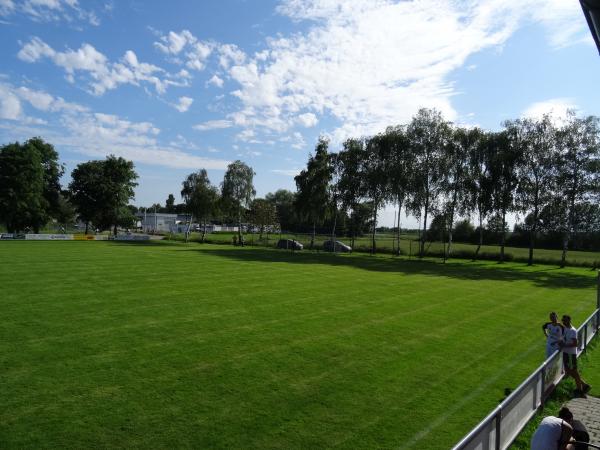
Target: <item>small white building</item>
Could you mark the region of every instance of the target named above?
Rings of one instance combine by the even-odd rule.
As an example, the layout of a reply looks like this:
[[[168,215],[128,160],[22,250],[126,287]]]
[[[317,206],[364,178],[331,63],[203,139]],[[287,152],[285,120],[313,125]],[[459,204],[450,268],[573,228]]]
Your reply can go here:
[[[177,214],[176,214],[145,212],[147,213],[137,213],[138,220],[140,224],[140,228],[146,233],[171,232],[176,226],[177,218]]]

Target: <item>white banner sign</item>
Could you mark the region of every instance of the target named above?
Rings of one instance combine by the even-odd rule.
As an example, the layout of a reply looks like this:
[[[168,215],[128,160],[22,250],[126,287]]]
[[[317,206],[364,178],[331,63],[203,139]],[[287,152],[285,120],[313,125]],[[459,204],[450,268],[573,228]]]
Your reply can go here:
[[[28,234],[24,236],[26,240],[73,240],[73,235],[71,234]]]
[[[114,237],[114,240],[121,241],[145,241],[150,240],[150,236],[149,235],[127,234],[121,234],[123,235],[118,235]]]

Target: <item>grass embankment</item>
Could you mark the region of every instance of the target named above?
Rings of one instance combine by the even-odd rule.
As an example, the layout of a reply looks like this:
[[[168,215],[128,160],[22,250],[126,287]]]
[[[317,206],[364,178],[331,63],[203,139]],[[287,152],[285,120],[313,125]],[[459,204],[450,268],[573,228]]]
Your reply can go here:
[[[544,345],[539,326],[551,309],[570,313],[578,323],[595,307],[595,279],[592,271],[491,263],[411,261],[396,258],[287,252],[267,249],[160,242],[143,244],[108,242],[1,242],[0,247],[0,419],[0,448],[88,448],[92,447],[213,448],[384,448],[448,449],[498,403],[506,387],[515,388],[543,359]]]
[[[247,244],[253,246],[274,247],[280,238],[293,239],[302,243],[307,250],[312,236],[304,234],[264,234],[261,240],[258,234],[248,233],[244,236]],[[600,268],[600,252],[584,251],[568,251],[567,256],[567,265],[594,268]],[[562,250],[534,249],[534,263],[543,264],[558,265],[561,260]],[[401,234],[400,250],[403,256],[415,257],[419,251],[419,245],[416,234]],[[457,259],[473,259],[478,245],[461,243],[452,243],[452,258]],[[387,234],[379,234],[376,238],[376,244],[377,252],[390,254],[395,253],[396,245],[394,236]],[[505,247],[505,261],[528,262],[529,248],[511,247]],[[477,259],[498,261],[500,257],[500,248],[496,245],[482,245]],[[206,235],[205,243],[231,244],[236,233],[219,232]],[[426,256],[443,258],[445,245],[440,242],[426,242]],[[370,253],[371,249],[371,238],[366,236],[355,239],[354,248],[356,252]],[[317,235],[314,244],[316,249],[321,249],[324,241],[331,239],[331,236],[323,235]],[[186,237],[182,234],[176,235],[167,235],[167,239],[172,239],[178,241],[184,241]],[[191,233],[190,240],[196,242],[200,241],[201,233]],[[342,237],[335,237],[350,246],[352,240]]]

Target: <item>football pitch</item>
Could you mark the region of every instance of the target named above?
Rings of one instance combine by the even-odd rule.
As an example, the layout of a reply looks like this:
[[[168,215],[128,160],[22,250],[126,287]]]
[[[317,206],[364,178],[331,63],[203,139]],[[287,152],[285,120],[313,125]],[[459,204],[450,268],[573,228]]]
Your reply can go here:
[[[398,259],[386,256],[315,254],[229,246],[168,243],[135,244],[104,242],[0,242],[0,426],[0,448],[333,448],[448,449],[503,399],[505,388],[514,388],[544,360],[544,344],[541,327],[551,310],[571,314],[577,326],[596,308],[596,272],[586,269],[459,261],[446,263]]]

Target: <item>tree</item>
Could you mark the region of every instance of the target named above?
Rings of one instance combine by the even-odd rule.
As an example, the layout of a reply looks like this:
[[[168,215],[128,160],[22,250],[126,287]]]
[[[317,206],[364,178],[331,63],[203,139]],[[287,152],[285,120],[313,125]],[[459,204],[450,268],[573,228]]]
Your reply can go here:
[[[58,163],[59,156],[53,146],[37,136],[26,141],[24,145],[33,147],[39,154],[43,168],[44,180],[44,188],[43,193],[44,207],[43,216],[39,218],[40,222],[33,224],[34,229],[38,230],[43,225],[51,218],[55,218],[59,211],[60,205],[60,196],[61,192],[60,179],[64,173],[64,166]]]
[[[376,253],[376,242],[375,237],[377,221],[377,214],[379,209],[390,196],[390,185],[388,173],[388,161],[391,150],[390,140],[388,136],[381,134],[373,137],[367,141],[366,147],[363,160],[363,168],[362,172],[364,191],[365,197],[369,198],[373,207],[372,214],[373,222],[371,244],[371,253]]]
[[[65,229],[67,229],[69,224],[71,224],[75,221],[76,217],[76,210],[74,206],[69,199],[69,191],[62,191],[59,196],[58,201],[58,208],[55,214],[55,218],[58,224],[62,226]]]
[[[329,192],[329,186],[332,176],[332,169],[330,163],[330,158],[328,152],[328,142],[325,138],[320,137],[316,147],[314,157],[310,154],[306,169],[302,170],[300,174],[295,177],[297,189],[296,204],[297,209],[302,216],[312,224],[312,233],[310,245],[311,250],[314,246],[317,223],[321,224],[328,214],[328,206],[330,205]]]
[[[206,234],[207,225],[207,221],[216,214],[219,197],[218,189],[211,184],[205,169],[202,169],[187,176],[182,185],[181,195],[186,205],[186,212],[195,217],[203,224],[203,230],[200,242],[204,243]]]
[[[72,173],[72,182],[68,185],[72,200],[76,207],[80,217],[86,222],[86,234],[90,220],[96,226],[101,229],[113,228],[113,232],[116,236],[118,226],[129,226],[131,214],[127,207],[128,201],[134,197],[137,176],[133,163],[122,158],[111,155],[102,161],[91,161],[79,164]]]
[[[522,143],[523,137],[520,132],[515,133],[513,129],[490,134],[490,141],[493,151],[491,155],[490,167],[491,179],[493,188],[492,195],[493,208],[496,218],[499,222],[498,227],[500,231],[500,262],[504,262],[507,223],[506,218],[508,213],[514,211],[515,203],[514,203],[516,188],[518,184],[518,175],[517,168],[521,162],[523,145]]]
[[[411,172],[414,165],[414,161],[413,154],[410,150],[410,144],[406,132],[406,127],[400,126],[396,127],[389,127],[385,133],[385,143],[390,147],[388,151],[389,155],[388,171],[389,183],[389,195],[396,203],[398,207],[396,235],[396,253],[400,255],[400,248],[401,212],[405,202],[410,193],[410,188]]]
[[[361,203],[357,203],[353,209],[349,229],[352,240],[352,247],[354,247],[354,237],[363,235],[370,232],[373,228],[372,213],[373,206],[369,202],[365,202]]]
[[[541,120],[527,119],[520,119],[506,122],[507,131],[516,141],[520,135],[522,163],[517,166],[518,183],[516,193],[516,209],[528,216],[525,225],[529,235],[529,249],[528,266],[533,264],[534,248],[540,221],[540,212],[551,199],[555,177],[555,162],[554,129],[549,115],[544,115]]]
[[[173,194],[169,194],[167,199],[165,203],[165,212],[171,214],[175,213],[175,198]]]
[[[459,221],[454,225],[453,230],[454,237],[455,241],[461,242],[465,243],[470,242],[472,236],[475,232],[475,229],[468,219],[464,219]]]
[[[103,162],[102,192],[102,206],[100,210],[99,223],[104,228],[113,227],[113,234],[117,235],[117,228],[124,219],[129,216],[129,212],[126,207],[130,199],[134,198],[134,189],[138,184],[134,181],[139,177],[135,171],[133,162],[128,161],[121,157],[117,157],[113,155],[109,155]]]
[[[365,142],[361,139],[349,139],[344,142],[342,150],[337,154],[335,171],[337,171],[337,191],[342,209],[346,212],[350,213],[351,246],[354,247],[354,243],[357,230],[361,229],[358,221],[364,222],[361,215],[358,211],[363,190],[362,165],[363,162]],[[361,212],[365,209],[362,206]]]
[[[449,228],[449,218],[446,212],[440,212],[434,216],[427,231],[427,241],[433,242],[438,240],[441,242],[445,242],[445,237],[448,232]]]
[[[8,228],[14,228],[20,230],[30,227],[37,233],[42,226],[59,214],[59,199],[61,190],[60,179],[64,172],[63,166],[58,163],[58,154],[52,145],[35,136],[22,144],[16,142],[0,148],[2,155],[0,170],[0,220],[4,221]]]
[[[154,203],[148,208],[147,208],[148,210],[153,211],[154,211],[155,215],[157,213],[163,213],[165,212],[165,208],[159,203]]]
[[[468,176],[466,180],[467,196],[466,204],[469,210],[476,211],[478,216],[478,223],[479,237],[474,259],[477,259],[480,249],[483,244],[484,228],[484,222],[487,217],[492,211],[492,197],[493,185],[491,175],[491,157],[493,153],[493,134],[488,132],[483,132],[479,140],[477,145],[470,147],[468,154]]]
[[[103,191],[102,193],[103,161],[89,161],[84,163],[80,163],[72,172],[71,177],[72,181],[69,184],[68,189],[70,199],[74,206],[81,221],[85,222],[85,235],[89,230],[89,224],[97,222],[97,218],[102,205]]]
[[[44,175],[40,154],[31,146],[22,146],[17,142],[0,148],[0,219],[6,226],[8,232],[12,233],[22,231],[31,226],[40,222],[40,217],[44,216]]]
[[[444,168],[444,175],[442,179],[442,187],[445,192],[445,196],[443,208],[443,214],[446,218],[446,229],[448,237],[448,243],[444,250],[444,260],[450,257],[452,248],[453,236],[453,226],[456,214],[463,215],[469,210],[468,197],[469,161],[469,155],[474,149],[478,147],[482,134],[478,128],[469,129],[458,127],[452,130],[452,134],[443,156],[445,160],[443,164]]]
[[[226,205],[237,213],[238,223],[238,241],[243,247],[242,228],[242,217],[244,210],[248,208],[252,199],[256,193],[253,184],[253,177],[255,173],[251,168],[241,161],[238,160],[228,165],[222,185],[222,196]]]
[[[450,134],[450,127],[437,110],[420,109],[407,128],[407,135],[415,158],[411,181],[411,198],[408,204],[409,210],[419,217],[423,217],[423,227],[421,235],[420,257],[424,257],[428,214],[437,210],[439,194],[443,186],[444,161],[443,156]]]
[[[597,203],[600,193],[600,133],[599,118],[592,116],[578,118],[574,111],[569,111],[565,125],[558,130],[557,135],[558,158],[556,182],[558,187],[555,196],[555,202],[563,198],[566,215],[563,227],[563,250],[561,260],[561,267],[565,266],[568,247],[572,237],[576,235],[585,218],[581,214],[583,203]]]
[[[294,230],[297,226],[297,220],[294,207],[295,195],[293,192],[284,189],[280,189],[273,193],[269,193],[265,196],[265,200],[270,203],[275,207],[281,230]]]
[[[277,224],[277,214],[275,206],[270,202],[265,199],[254,199],[251,204],[249,214],[251,222],[259,228],[259,238],[261,240],[267,226],[271,226]]]

